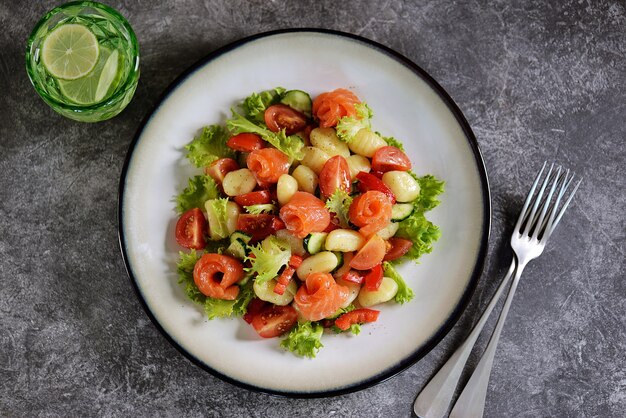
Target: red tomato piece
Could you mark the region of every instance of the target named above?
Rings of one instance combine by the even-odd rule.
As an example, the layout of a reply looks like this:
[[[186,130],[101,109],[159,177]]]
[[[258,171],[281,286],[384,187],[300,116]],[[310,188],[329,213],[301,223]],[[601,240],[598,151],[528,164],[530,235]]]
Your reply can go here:
[[[285,128],[285,135],[291,135],[304,129],[307,124],[307,120],[306,116],[288,106],[281,104],[276,104],[267,108],[264,113],[264,119],[267,126],[272,132],[278,132]]]
[[[384,261],[391,261],[400,258],[406,254],[412,246],[413,242],[407,239],[392,237],[388,241],[391,246],[384,257]]]
[[[365,192],[371,190],[379,191],[383,193],[388,196],[392,204],[396,204],[396,200],[395,196],[391,190],[383,181],[372,174],[362,171],[357,174],[356,178],[359,180],[358,187],[361,192]]]
[[[382,282],[383,276],[383,272],[382,265],[378,264],[365,276],[364,280],[366,289],[372,291],[377,290]]]
[[[193,274],[194,282],[200,291],[206,296],[218,299],[229,300],[235,300],[239,292],[239,287],[235,284],[244,277],[244,273],[243,266],[240,261],[232,257],[224,255],[211,253],[205,253],[196,263],[194,267]]]
[[[253,318],[267,306],[269,305],[269,303],[260,299],[255,297],[248,303],[247,308],[246,314],[243,315],[243,319],[249,324],[252,322]]]
[[[293,267],[297,269],[301,265],[303,261],[303,257],[299,256],[300,255],[292,254],[289,261],[289,266]]]
[[[272,202],[270,191],[268,190],[260,190],[244,194],[239,195],[234,197],[235,202],[241,206],[248,206],[260,204],[268,204]]]
[[[277,216],[269,214],[240,214],[237,223],[237,230],[241,231],[252,236],[252,241],[258,241],[262,240],[268,236],[273,234],[277,231],[285,228],[284,222]]]
[[[346,159],[343,156],[337,155],[326,161],[319,175],[319,185],[322,195],[328,198],[338,189],[340,189],[346,192],[350,192],[351,188],[351,179],[350,170]]]
[[[273,292],[279,295],[283,295],[287,287],[291,281],[296,270],[296,269],[291,266],[286,266],[283,271],[278,278],[275,286]]]
[[[252,151],[247,158],[247,166],[253,173],[258,183],[267,187],[272,183],[276,183],[281,175],[288,173],[291,164],[287,155],[275,148],[263,148],[263,149]]]
[[[335,320],[335,324],[340,330],[344,331],[349,329],[351,325],[355,324],[359,324],[377,321],[380,311],[375,310],[366,308],[361,308],[345,313]]]
[[[220,186],[226,174],[229,172],[239,169],[238,163],[234,160],[230,158],[223,158],[213,162],[210,166],[205,168],[205,173],[215,180]]]
[[[412,165],[408,156],[398,148],[393,146],[384,146],[376,151],[372,158],[372,170],[383,172],[391,171],[395,170],[400,171],[407,171],[411,169]]]
[[[252,133],[241,133],[234,136],[229,139],[226,144],[228,147],[236,151],[245,152],[249,153],[256,150],[264,148],[266,147],[265,141],[262,140],[260,136]]]
[[[364,277],[363,273],[356,270],[351,269],[341,277],[342,280],[350,282],[359,284],[363,283],[364,279]]]
[[[297,322],[298,314],[294,308],[290,305],[284,306],[277,306],[273,305],[263,309],[262,311],[255,315],[252,321],[252,326],[262,338],[270,338],[279,336],[291,330]]]
[[[372,170],[369,173],[382,180],[382,177],[384,173],[380,171]]]
[[[386,241],[379,236],[374,234],[356,254],[350,263],[350,267],[359,270],[369,270],[381,263],[386,253]]]
[[[193,208],[183,213],[177,222],[175,229],[175,237],[178,244],[186,248],[200,250],[204,249],[206,242],[204,237],[204,233],[207,228],[207,221],[202,211],[198,208]]]

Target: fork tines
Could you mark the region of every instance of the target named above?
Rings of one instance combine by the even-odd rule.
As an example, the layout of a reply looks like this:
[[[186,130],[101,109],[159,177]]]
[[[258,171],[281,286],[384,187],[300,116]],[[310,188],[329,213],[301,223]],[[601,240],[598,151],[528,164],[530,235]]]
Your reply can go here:
[[[574,173],[570,174],[570,170],[563,170],[560,165],[555,168],[555,164],[552,163],[536,196],[535,192],[544,172],[547,162],[544,163],[532,186],[526,199],[519,218],[515,228],[518,233],[533,239],[547,239],[551,234],[560,220],[577,190],[583,178],[579,179],[563,206],[559,209],[560,204],[575,177]],[[554,193],[558,188],[558,193],[553,200]],[[544,194],[546,189],[550,190],[545,197]],[[532,203],[532,207],[529,211],[529,209]]]

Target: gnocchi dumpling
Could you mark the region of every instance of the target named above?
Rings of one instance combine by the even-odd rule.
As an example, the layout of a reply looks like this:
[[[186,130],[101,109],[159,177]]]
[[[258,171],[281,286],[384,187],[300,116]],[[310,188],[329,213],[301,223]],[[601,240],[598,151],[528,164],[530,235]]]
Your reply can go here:
[[[314,194],[318,185],[319,181],[318,175],[310,168],[305,165],[300,165],[292,172],[292,177],[297,180],[298,186],[298,190]]]
[[[326,238],[324,245],[325,249],[329,251],[350,252],[360,250],[365,243],[365,239],[359,232],[349,229],[337,229],[330,232]]]
[[[282,206],[288,203],[288,202],[298,190],[298,183],[296,179],[292,176],[288,174],[282,174],[279,178],[277,184],[277,198],[280,205]]]
[[[334,128],[314,128],[310,134],[310,141],[313,146],[322,150],[331,157],[338,155],[348,158],[350,155],[350,151],[347,143],[342,141],[338,138]]]
[[[350,172],[351,178],[354,182],[358,173],[362,171],[370,173],[371,169],[371,165],[369,159],[361,155],[354,154],[350,156],[346,159]]]
[[[395,296],[398,290],[398,285],[392,278],[384,276],[378,289],[374,290],[368,290],[364,287],[359,291],[358,300],[359,304],[364,307],[369,307],[389,301]]]
[[[415,200],[420,194],[420,187],[417,181],[406,171],[388,171],[382,176],[382,180],[391,190],[393,192],[397,202],[410,202]]]
[[[377,150],[387,145],[384,139],[374,132],[367,128],[362,128],[349,143],[349,148],[353,153],[370,158],[374,155]]]
[[[241,169],[232,171],[226,174],[222,182],[222,187],[225,194],[232,197],[248,193],[253,191],[257,184],[256,180],[252,171],[247,168],[243,168]]]
[[[339,263],[336,255],[329,251],[322,251],[305,259],[297,269],[296,272],[298,277],[302,280],[306,280],[307,276],[313,273],[329,273],[335,269]]]
[[[304,156],[300,162],[301,164],[310,168],[318,175],[321,171],[324,165],[330,158],[330,157],[326,152],[319,148],[311,146],[303,148]]]
[[[290,281],[282,295],[275,293],[274,289],[277,283],[276,279],[272,279],[261,283],[256,279],[253,284],[253,289],[257,297],[262,300],[281,306],[285,306],[291,303],[297,291],[297,283],[293,280]]]

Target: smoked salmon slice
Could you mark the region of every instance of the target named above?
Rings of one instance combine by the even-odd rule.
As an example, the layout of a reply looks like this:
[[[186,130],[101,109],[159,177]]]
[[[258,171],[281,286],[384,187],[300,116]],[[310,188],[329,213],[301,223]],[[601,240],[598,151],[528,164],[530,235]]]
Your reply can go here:
[[[360,101],[356,95],[347,89],[339,88],[330,92],[323,93],[316,97],[312,104],[313,115],[319,120],[319,125],[324,128],[336,126],[340,118],[348,116],[353,117],[357,114],[355,107]]]
[[[287,174],[291,165],[288,156],[279,150],[274,148],[262,148],[251,152],[247,158],[247,166],[253,173],[259,184],[277,183],[279,177],[283,174]]]
[[[240,286],[234,285],[244,277],[244,272],[242,264],[236,259],[225,255],[210,253],[206,253],[197,261],[194,267],[193,274],[194,281],[199,290],[206,296],[218,299],[229,300],[234,300],[238,295]]]
[[[338,285],[330,274],[326,273],[312,273],[307,277],[305,282],[298,290],[294,298],[295,305],[302,316],[309,321],[317,321],[333,315],[348,301],[349,295],[349,289],[344,286]]]
[[[293,233],[297,238],[303,238],[312,232],[321,232],[325,230],[330,223],[331,218],[330,213],[321,200],[310,193],[297,191],[285,206],[280,209],[280,217],[285,224],[286,229]]]
[[[368,237],[384,228],[389,224],[392,214],[392,204],[388,196],[382,192],[371,190],[364,193],[353,200],[348,213],[350,221],[355,225],[361,227],[359,232],[366,237]]]

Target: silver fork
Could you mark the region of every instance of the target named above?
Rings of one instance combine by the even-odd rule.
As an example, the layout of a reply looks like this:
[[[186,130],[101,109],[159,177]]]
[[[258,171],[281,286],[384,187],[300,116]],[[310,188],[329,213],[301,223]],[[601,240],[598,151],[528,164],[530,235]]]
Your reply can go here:
[[[546,166],[544,163],[529,192],[515,226],[511,241],[515,256],[505,277],[479,320],[468,337],[419,394],[414,405],[414,412],[421,418],[441,418],[446,414],[466,361],[485,323],[515,271],[513,281],[495,329],[483,356],[450,413],[450,417],[482,417],[487,391],[489,378],[498,341],[512,300],[521,275],[528,262],[541,254],[548,240],[572,199],[580,184],[580,179],[560,210],[559,206],[574,178],[568,170],[563,174],[560,166],[553,173],[554,163],[550,168],[536,196],[535,192]],[[544,192],[549,185],[548,195],[544,200]],[[553,202],[552,198],[558,187],[559,191]]]

